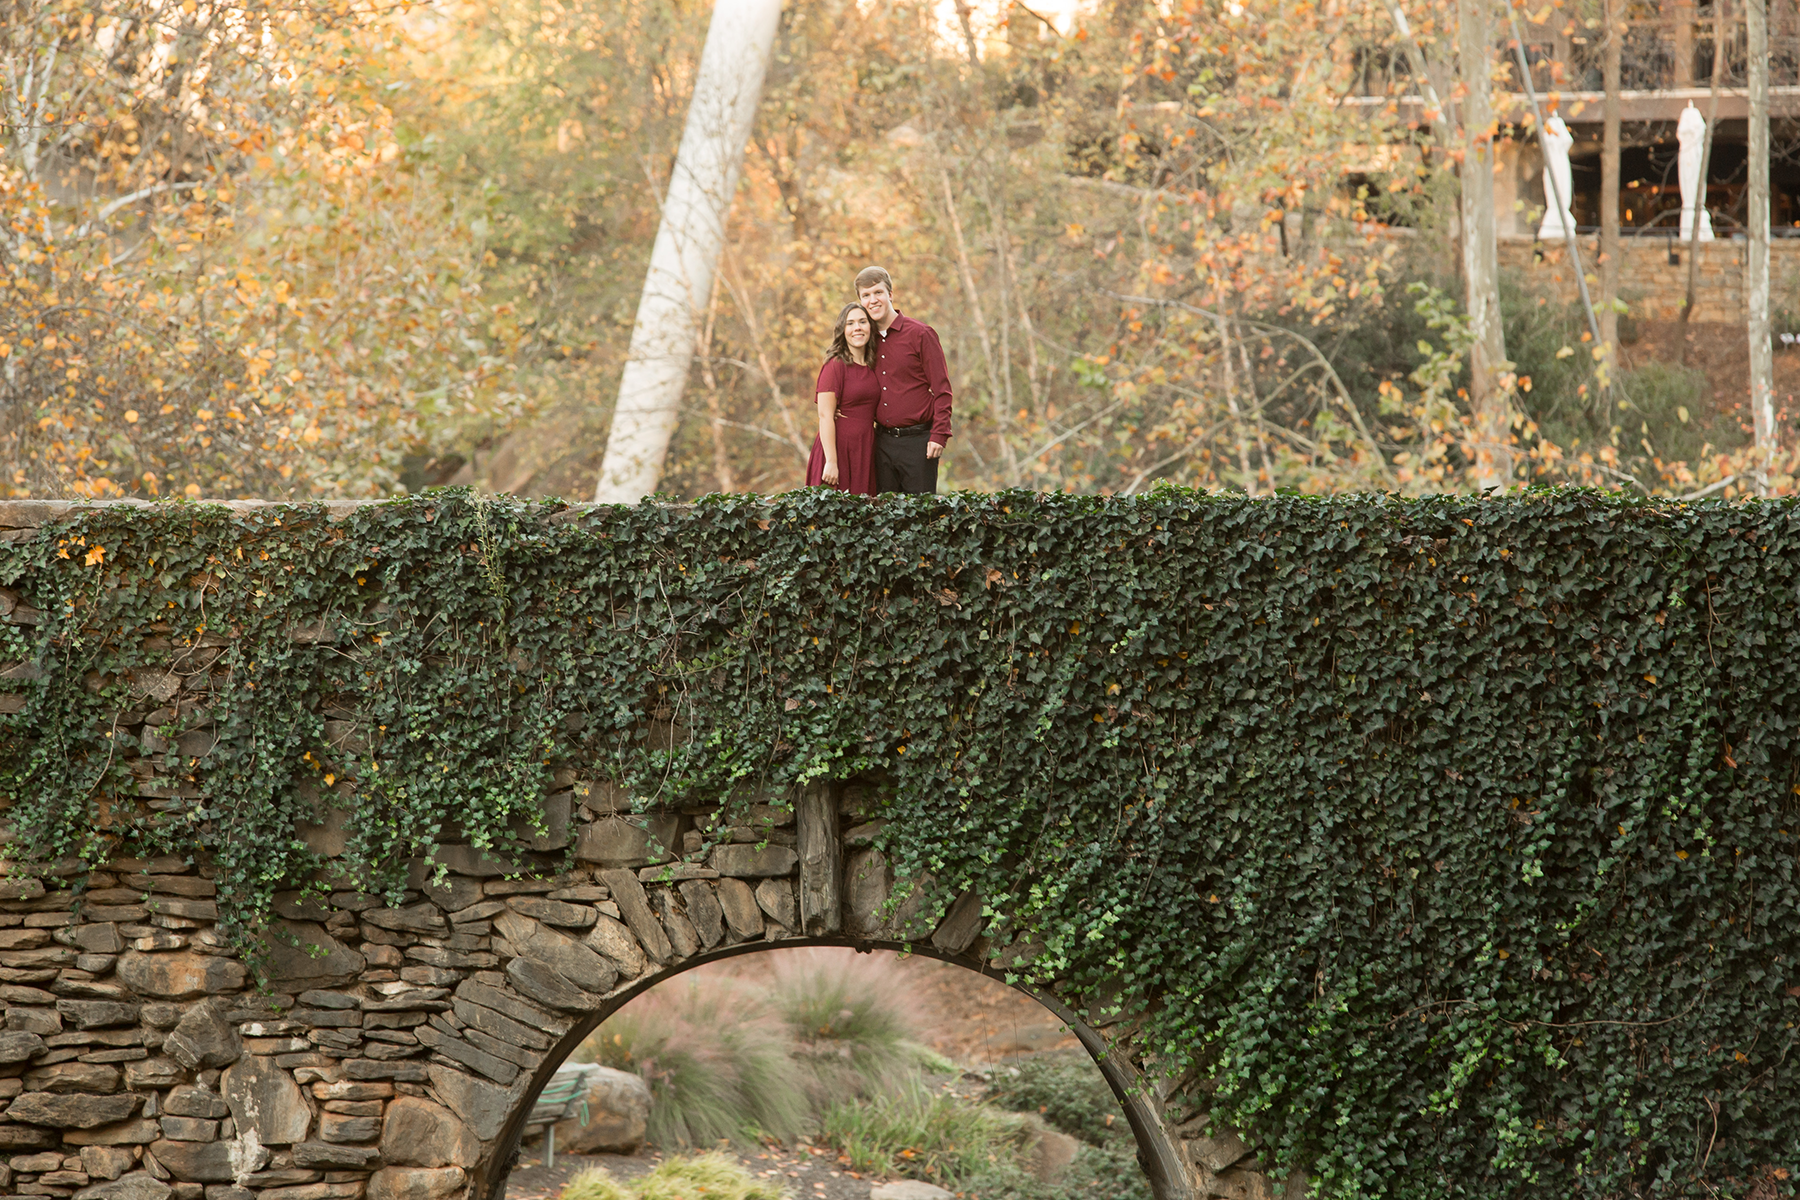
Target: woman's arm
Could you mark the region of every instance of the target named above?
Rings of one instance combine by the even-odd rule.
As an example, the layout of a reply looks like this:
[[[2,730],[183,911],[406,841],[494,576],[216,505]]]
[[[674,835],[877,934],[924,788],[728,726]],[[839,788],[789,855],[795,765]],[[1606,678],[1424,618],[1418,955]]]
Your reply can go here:
[[[819,437],[824,457],[824,465],[821,478],[823,483],[836,486],[840,477],[837,455],[837,446],[835,432],[835,420],[837,405],[837,394],[833,392],[819,392],[817,396],[819,419]]]

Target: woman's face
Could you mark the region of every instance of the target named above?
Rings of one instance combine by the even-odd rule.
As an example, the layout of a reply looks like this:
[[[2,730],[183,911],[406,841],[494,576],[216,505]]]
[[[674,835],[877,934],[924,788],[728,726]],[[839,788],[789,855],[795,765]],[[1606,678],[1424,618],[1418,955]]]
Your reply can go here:
[[[860,308],[852,310],[845,318],[844,332],[846,343],[851,347],[860,349],[868,344],[871,334],[871,324],[867,313]]]

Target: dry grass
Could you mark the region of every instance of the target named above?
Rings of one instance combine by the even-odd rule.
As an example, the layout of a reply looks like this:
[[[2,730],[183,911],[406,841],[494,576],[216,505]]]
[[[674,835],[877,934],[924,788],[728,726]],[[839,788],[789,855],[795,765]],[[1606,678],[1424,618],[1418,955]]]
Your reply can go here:
[[[673,980],[640,998],[600,1027],[584,1046],[585,1056],[606,1065],[639,1073],[649,1083],[653,1098],[647,1133],[653,1143],[668,1147],[712,1146],[723,1140],[751,1141],[762,1135],[787,1140],[810,1123],[804,1075],[794,1059],[792,1038],[785,1024],[767,1008],[763,995],[737,981],[717,976]]]
[[[800,949],[780,956],[770,975],[767,1001],[793,1032],[796,1058],[807,1078],[811,1101],[818,1112],[832,1104],[892,1090],[917,1071],[922,1049],[913,1040],[915,1030],[899,999],[908,993],[910,980],[891,957],[868,955],[845,956],[840,950]]]
[[[572,1178],[561,1193],[561,1200],[697,1200],[788,1200],[789,1191],[756,1177],[732,1158],[717,1152],[667,1160],[648,1173],[623,1185],[600,1167],[584,1171]]]
[[[914,1031],[902,1005],[909,991],[907,973],[890,957],[811,948],[779,951],[699,968],[644,994],[594,1032],[576,1056],[641,1074],[651,1086],[653,1102],[648,1131],[651,1142],[668,1147],[714,1146],[724,1139],[743,1142],[766,1136],[786,1140],[810,1128],[831,1105],[892,1090],[909,1079],[931,1054],[911,1040]]]

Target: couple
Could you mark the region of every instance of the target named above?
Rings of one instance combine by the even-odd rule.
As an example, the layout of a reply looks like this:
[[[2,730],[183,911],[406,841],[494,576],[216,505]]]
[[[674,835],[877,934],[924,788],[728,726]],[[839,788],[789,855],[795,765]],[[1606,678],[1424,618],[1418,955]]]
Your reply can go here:
[[[935,492],[940,456],[950,437],[952,398],[944,356],[937,334],[930,326],[900,314],[893,306],[893,282],[887,270],[872,265],[859,272],[854,281],[859,303],[847,305],[837,319],[832,344],[816,385],[820,427],[807,469],[807,486],[822,484],[858,494]]]

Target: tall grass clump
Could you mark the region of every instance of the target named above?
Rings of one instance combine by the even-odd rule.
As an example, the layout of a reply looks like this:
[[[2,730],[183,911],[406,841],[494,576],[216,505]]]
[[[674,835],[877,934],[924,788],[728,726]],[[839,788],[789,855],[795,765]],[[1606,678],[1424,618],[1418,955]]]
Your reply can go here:
[[[823,1116],[821,1136],[849,1160],[851,1169],[865,1173],[908,1176],[953,1189],[980,1175],[997,1171],[1023,1176],[1022,1164],[1034,1138],[1031,1126],[1024,1117],[933,1092],[916,1079],[888,1092],[858,1103],[845,1102],[832,1105]]]
[[[714,1152],[695,1156],[668,1160],[634,1182],[632,1188],[637,1200],[695,1200],[699,1196],[711,1200],[786,1200],[790,1192],[776,1184],[756,1177],[740,1164],[723,1153]]]
[[[913,1043],[914,1028],[900,1001],[910,987],[904,973],[891,959],[806,948],[783,955],[774,966],[768,989],[769,1004],[793,1033],[797,1063],[808,1079],[810,1098],[819,1110],[841,1101],[893,1090],[919,1066],[922,1048]]]
[[[715,1152],[688,1157],[669,1159],[641,1177],[623,1185],[603,1169],[592,1169],[576,1174],[562,1190],[559,1200],[695,1200],[700,1196],[712,1200],[787,1200],[790,1194],[785,1188],[758,1178],[728,1156]]]
[[[647,1125],[648,1139],[664,1147],[712,1146],[723,1140],[752,1141],[764,1135],[786,1140],[810,1125],[805,1076],[795,1063],[789,1031],[752,990],[730,979],[715,976],[700,980],[674,981],[642,996],[602,1025],[583,1047],[589,1060],[640,1074],[650,1086],[653,1101]]]
[[[774,953],[754,968],[722,964],[703,966],[638,998],[594,1032],[574,1057],[641,1074],[651,1087],[653,1103],[646,1134],[653,1143],[668,1147],[712,1146],[722,1139],[788,1138],[811,1127],[830,1105],[898,1088],[934,1055],[909,1039],[914,1031],[902,1006],[910,982],[893,960],[819,948]]]
[[[575,1174],[565,1185],[560,1194],[560,1200],[632,1200],[631,1193],[603,1168],[590,1168]]]

